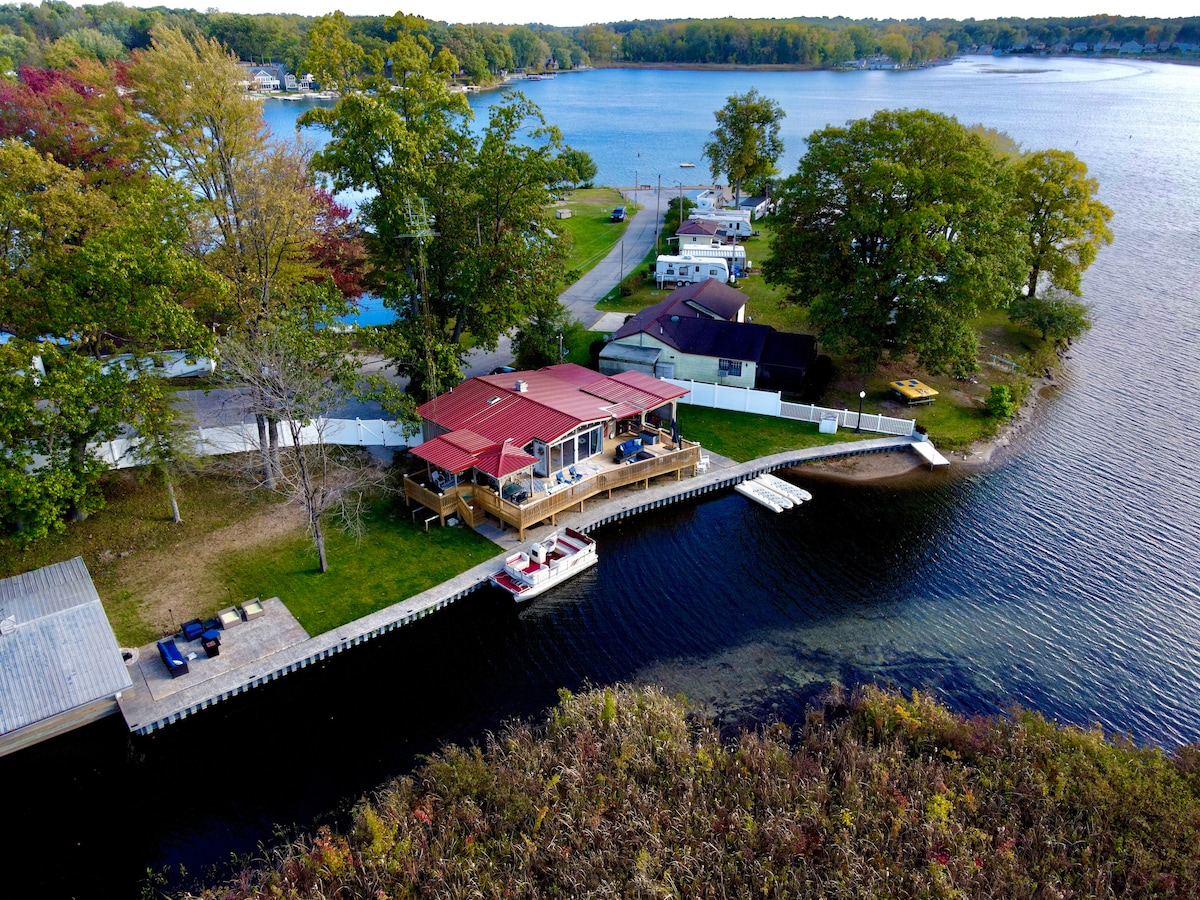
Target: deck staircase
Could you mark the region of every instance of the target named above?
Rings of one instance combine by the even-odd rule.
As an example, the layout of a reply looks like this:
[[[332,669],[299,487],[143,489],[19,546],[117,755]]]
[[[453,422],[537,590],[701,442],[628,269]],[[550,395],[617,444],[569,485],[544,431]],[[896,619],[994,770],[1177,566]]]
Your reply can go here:
[[[460,520],[470,527],[474,528],[483,523],[486,517],[484,510],[470,503],[460,493],[457,500],[457,510]]]

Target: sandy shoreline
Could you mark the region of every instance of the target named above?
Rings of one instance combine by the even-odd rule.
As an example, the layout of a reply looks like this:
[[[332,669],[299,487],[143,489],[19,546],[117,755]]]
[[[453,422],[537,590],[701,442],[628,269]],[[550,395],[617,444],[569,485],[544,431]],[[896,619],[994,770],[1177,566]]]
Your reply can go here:
[[[1030,423],[1038,402],[1043,394],[1059,387],[1050,369],[1042,376],[1031,379],[1030,388],[1019,410],[994,438],[976,442],[964,449],[950,451],[938,448],[951,462],[950,471],[974,470],[997,464],[1002,450],[1010,445],[1018,432]],[[870,482],[907,475],[922,467],[922,460],[909,450],[826,460],[805,465],[799,470],[806,476],[849,482]],[[936,435],[933,440],[936,447]]]

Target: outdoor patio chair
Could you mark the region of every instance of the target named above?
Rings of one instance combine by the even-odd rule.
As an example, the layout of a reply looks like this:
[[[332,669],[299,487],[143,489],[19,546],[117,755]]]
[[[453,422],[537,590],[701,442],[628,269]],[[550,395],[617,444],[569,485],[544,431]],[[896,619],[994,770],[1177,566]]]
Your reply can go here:
[[[583,479],[583,475],[577,472],[576,467],[573,465],[569,467],[569,471],[571,476],[575,481],[579,481]]]
[[[696,473],[699,474],[706,472],[710,464],[710,457],[707,455],[701,455],[696,465]]]
[[[560,485],[564,485],[568,484],[561,470],[557,474],[556,480],[556,484]]]
[[[199,638],[205,629],[203,623],[198,619],[194,619],[184,623],[181,628],[184,640],[190,641]]]

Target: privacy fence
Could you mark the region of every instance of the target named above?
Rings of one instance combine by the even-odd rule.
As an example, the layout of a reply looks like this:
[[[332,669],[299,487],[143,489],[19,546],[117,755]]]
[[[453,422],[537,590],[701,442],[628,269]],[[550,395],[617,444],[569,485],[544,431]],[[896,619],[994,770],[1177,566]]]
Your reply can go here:
[[[300,444],[316,443],[322,435],[324,443],[345,446],[386,447],[415,446],[423,441],[421,434],[405,436],[397,422],[378,419],[366,420],[357,419],[329,419],[300,428]],[[259,447],[257,427],[253,422],[230,426],[220,426],[198,429],[194,450],[198,455],[213,456],[254,451]],[[115,468],[135,467],[142,464],[136,453],[137,438],[122,437],[96,446],[94,452]],[[291,429],[282,422],[279,429],[280,446],[288,447],[293,445]]]
[[[861,430],[896,436],[911,436],[915,426],[915,420],[863,413],[860,424],[858,412],[846,409],[835,409],[783,401],[780,393],[732,386],[672,379],[662,379],[673,385],[690,392],[678,402],[687,404],[732,411],[747,412],[808,422],[819,423],[832,417],[841,428],[860,428]]]

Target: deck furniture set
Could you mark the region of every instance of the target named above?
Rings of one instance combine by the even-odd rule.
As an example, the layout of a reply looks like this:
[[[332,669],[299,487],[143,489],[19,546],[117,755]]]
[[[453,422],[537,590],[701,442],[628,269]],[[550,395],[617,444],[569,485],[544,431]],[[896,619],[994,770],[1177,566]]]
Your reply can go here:
[[[220,654],[221,632],[264,615],[265,609],[258,597],[236,606],[223,609],[214,617],[204,621],[197,618],[184,623],[181,627],[179,638],[186,642],[199,641],[208,659]],[[175,638],[169,638],[158,642],[157,646],[162,660],[172,678],[189,673],[188,656],[179,647]]]

